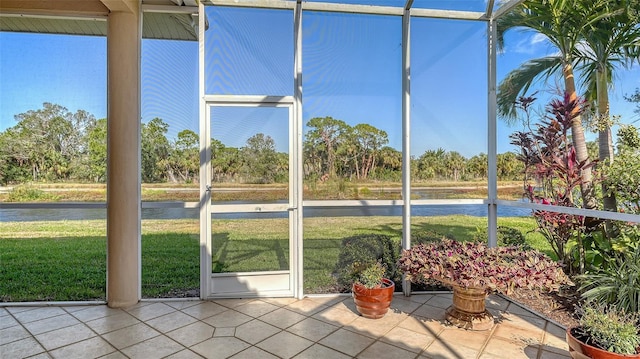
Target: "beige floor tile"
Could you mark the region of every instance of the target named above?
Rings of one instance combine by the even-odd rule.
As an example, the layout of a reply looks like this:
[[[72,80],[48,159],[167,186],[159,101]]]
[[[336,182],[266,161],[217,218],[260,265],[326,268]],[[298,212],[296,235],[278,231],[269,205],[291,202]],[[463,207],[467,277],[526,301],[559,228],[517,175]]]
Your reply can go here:
[[[25,323],[24,326],[31,334],[35,335],[69,326],[81,323],[76,318],[69,314],[65,314],[40,320],[33,322]]]
[[[188,349],[183,350],[168,356],[164,358],[166,359],[200,359],[203,357]]]
[[[38,307],[33,309],[18,312],[13,314],[16,319],[23,324],[48,318],[65,314],[67,313],[59,307]]]
[[[287,331],[288,331],[302,337],[306,338],[315,342],[325,337],[338,329],[340,327],[312,318],[308,318],[288,328]]]
[[[21,324],[10,315],[6,314],[8,315],[1,316],[0,319],[0,330]]]
[[[255,344],[279,332],[280,329],[269,324],[263,322],[256,319],[241,325],[236,328],[235,333],[236,337],[245,341],[252,344]]]
[[[414,312],[417,308],[421,306],[421,304],[401,296],[394,296],[392,301],[390,310],[398,311],[409,314]]]
[[[497,295],[489,295],[487,299],[486,300],[486,305],[487,309],[492,309],[505,312],[508,307],[510,303],[509,301]]]
[[[140,321],[126,312],[119,312],[119,313],[109,316],[85,322],[87,326],[91,328],[99,334],[103,334],[130,326],[140,323]]]
[[[3,358],[24,358],[35,355],[39,353],[42,353],[46,350],[32,337],[27,337],[27,338],[16,341],[11,342],[0,346],[0,352]]]
[[[233,309],[242,313],[250,316],[256,318],[280,308],[274,305],[260,300],[256,300],[236,307]]]
[[[406,318],[406,315],[394,313],[390,311],[384,317],[377,319],[370,319],[363,317],[359,317],[344,327],[345,329],[354,331],[360,334],[375,338],[381,337],[387,333],[399,323]]]
[[[417,294],[413,294],[408,297],[404,297],[406,298],[417,303],[422,304],[426,303],[429,300],[436,294],[426,293],[419,293]]]
[[[305,315],[309,316],[319,312],[329,307],[328,306],[313,300],[309,298],[305,298],[302,300],[300,300],[291,304],[286,307],[288,309],[299,313]]]
[[[228,308],[234,308],[240,305],[246,304],[250,302],[257,300],[255,299],[249,298],[245,298],[243,299],[223,299],[215,300],[212,302],[219,304]]]
[[[412,313],[412,315],[428,318],[436,320],[444,320],[446,314],[445,309],[447,308],[443,308],[430,305],[428,301],[427,303],[421,306]]]
[[[55,358],[65,359],[72,358],[97,358],[116,351],[116,349],[103,339],[99,337],[94,337],[89,339],[70,345],[59,348],[50,352],[51,356]]]
[[[234,310],[229,310],[202,320],[206,323],[215,327],[236,327],[253,319],[251,317],[241,313]]]
[[[343,329],[339,329],[339,330],[322,339],[319,343],[328,347],[352,356],[356,355],[374,342],[374,339]]]
[[[34,336],[47,350],[52,350],[67,345],[88,339],[97,335],[91,329],[83,324],[76,324],[76,325],[59,329]]]
[[[6,307],[5,309],[10,313],[14,315],[21,312],[33,310],[38,308],[40,307],[28,306],[18,306],[14,307]]]
[[[216,327],[214,332],[213,337],[224,337],[235,336],[235,333],[236,327],[218,327],[217,329]]]
[[[435,339],[434,336],[415,332],[401,327],[396,327],[379,340],[413,352],[418,353],[428,345]]]
[[[275,355],[281,358],[291,358],[304,350],[314,344],[312,341],[306,339],[287,332],[281,332],[257,344],[258,347]]]
[[[53,359],[53,357],[46,352],[38,354],[37,354],[33,356],[29,356],[28,359]],[[0,352],[1,354],[1,350]]]
[[[26,329],[19,325],[17,325],[0,330],[0,345],[6,344],[12,342],[24,339],[30,337],[31,335]]]
[[[568,354],[568,346],[566,342],[566,331],[565,329],[554,324],[548,322],[545,331],[543,341],[543,350],[550,351],[566,355]]]
[[[445,327],[441,321],[431,319],[417,316],[411,316],[406,318],[398,324],[398,328],[399,327],[410,330],[415,332],[424,334],[435,337],[442,331]]]
[[[334,307],[331,307],[313,315],[313,318],[324,321],[331,324],[341,326],[348,325],[360,316],[351,311]]]
[[[261,298],[262,301],[281,307],[283,307],[291,304],[299,300],[295,298]]]
[[[427,305],[443,309],[445,309],[452,305],[452,296],[444,295],[436,295],[426,302]]]
[[[96,306],[91,306],[85,307],[79,310],[71,312],[72,315],[82,322],[86,322],[97,319],[102,318],[113,315],[122,313],[123,311],[120,309],[116,309],[110,308],[105,305],[98,305]]]
[[[568,351],[565,351],[565,353],[552,352],[550,351],[542,350],[540,353],[539,359],[567,359],[571,358],[571,357]]]
[[[102,337],[118,349],[122,349],[155,337],[160,335],[160,333],[154,329],[143,323],[139,323],[131,326],[127,327],[102,335]]]
[[[127,356],[126,356],[120,352],[114,352],[112,353],[99,358],[102,359],[128,359]]]
[[[329,348],[319,344],[315,344],[293,358],[298,359],[311,359],[328,358],[335,359],[347,359],[352,357]]]
[[[456,343],[475,350],[479,352],[487,342],[491,333],[490,331],[470,331],[458,328],[447,328],[438,335],[438,340],[444,343]]]
[[[527,308],[517,303],[511,302],[508,307],[506,311],[513,314],[520,316],[526,316],[530,317],[537,318],[538,316]]]
[[[133,359],[139,358],[144,359],[148,359],[152,357],[157,358],[163,358],[172,354],[176,353],[185,349],[184,347],[167,337],[161,335],[123,349],[122,352],[130,358]]]
[[[279,328],[284,329],[289,327],[307,318],[307,317],[303,315],[289,310],[284,308],[280,308],[278,309],[259,317],[260,320],[266,322]]]
[[[543,333],[544,335],[544,330],[536,327],[523,328],[521,327],[511,325],[511,323],[503,323],[498,324],[495,330],[493,337],[497,337],[506,339],[511,340],[515,340],[520,341],[524,343],[537,345],[542,343]]]
[[[251,345],[237,338],[231,337],[220,337],[209,339],[190,348],[191,350],[208,359],[217,359],[230,357],[250,347]]]
[[[336,303],[331,305],[330,307],[335,309],[339,309],[349,311],[357,315],[360,315],[358,311],[355,303],[353,299],[354,298],[349,297],[344,300],[336,302]]]
[[[416,357],[416,353],[403,349],[381,342],[375,342],[358,355],[358,359],[386,359],[390,358],[397,359],[412,359]]]
[[[229,309],[214,302],[205,301],[193,306],[183,309],[182,308],[182,312],[201,320],[223,312]]]
[[[541,318],[536,317],[520,316],[515,314],[509,313],[503,313],[499,320],[503,324],[518,327],[529,330],[544,329],[546,324],[546,320]]]
[[[519,341],[509,340],[492,337],[488,342],[483,352],[504,358],[537,358],[538,347],[537,345],[533,346]],[[531,354],[533,352],[533,356],[527,357],[527,354]]]
[[[231,357],[233,359],[278,359],[278,357],[271,354],[259,348],[255,347],[251,347],[236,354]]]
[[[187,347],[190,347],[196,344],[213,337],[214,333],[216,329],[202,322],[196,322],[165,334],[177,342]]]
[[[444,358],[459,359],[476,358],[480,351],[456,343],[444,342],[437,339],[425,349],[421,356],[421,357],[432,358]],[[502,359],[515,359],[519,357],[504,356]]]
[[[196,319],[188,315],[178,311],[179,312],[174,312],[146,321],[146,324],[161,332],[165,333],[185,326],[193,323],[197,321]]]
[[[165,304],[175,309],[179,310],[183,310],[190,307],[203,303],[202,301],[198,300],[187,300],[181,301],[183,300],[179,301],[170,301],[162,302]]]
[[[338,295],[329,295],[325,296],[312,296],[307,299],[309,299],[313,301],[329,307],[346,300],[352,300],[350,296]]]
[[[157,302],[146,305],[141,306],[137,306],[127,310],[127,312],[141,321],[145,321],[165,315],[177,310],[163,303]]]

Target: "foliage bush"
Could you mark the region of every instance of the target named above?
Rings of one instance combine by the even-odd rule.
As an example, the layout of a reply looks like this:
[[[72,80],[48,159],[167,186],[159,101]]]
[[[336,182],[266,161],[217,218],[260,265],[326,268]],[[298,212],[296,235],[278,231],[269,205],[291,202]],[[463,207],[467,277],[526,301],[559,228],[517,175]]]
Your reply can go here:
[[[532,248],[526,241],[525,237],[522,232],[515,228],[500,226],[498,226],[497,231],[497,246],[518,246],[522,248],[527,250]],[[474,240],[480,242],[488,243],[488,232],[484,226],[482,229],[478,228],[477,232],[474,237]]]
[[[629,243],[630,249],[620,251],[600,268],[595,268],[577,277],[582,297],[588,302],[595,303],[605,303],[621,311],[630,312],[640,312],[640,228],[630,226],[623,230],[620,236]]]
[[[576,208],[581,207],[580,193],[587,191],[582,176],[582,172],[593,167],[595,162],[586,160],[578,163],[576,152],[569,135],[573,120],[580,115],[584,107],[580,100],[570,98],[566,93],[563,98],[552,100],[547,107],[546,112],[534,129],[516,132],[510,136],[512,144],[520,148],[519,158],[525,166],[524,175],[525,195],[534,203]],[[538,224],[538,231],[545,237],[555,253],[565,266],[565,270],[571,274],[584,272],[586,262],[584,255],[584,239],[590,237],[583,235],[599,224],[587,223],[585,217],[542,210],[534,210],[533,215]],[[516,105],[523,110],[526,116],[525,123],[531,127],[530,107],[535,98],[529,97],[521,97]]]
[[[358,266],[379,262],[385,269],[385,277],[399,284],[401,280],[401,274],[396,267],[396,261],[400,254],[400,244],[399,240],[386,235],[376,234],[363,234],[344,238],[342,241],[341,249],[335,269],[333,273],[339,286],[338,290],[345,292],[350,290],[352,283],[358,279],[357,277],[359,273]]]
[[[551,290],[556,290],[562,284],[567,283],[568,279],[562,270],[561,266],[542,253],[534,250],[524,250],[516,246],[490,248],[483,242],[463,242],[447,239],[443,239],[437,242],[414,245],[411,249],[403,251],[398,263],[398,269],[405,273],[407,279],[415,283],[420,283],[425,281],[436,280],[448,286],[459,286],[465,288],[483,288],[490,292],[496,291],[508,294],[515,288],[535,288]]]
[[[607,308],[606,306],[598,305],[585,307],[580,321],[580,326],[574,334],[577,334],[579,339],[587,344],[598,347],[604,350],[616,353],[629,355],[637,353],[637,349],[640,348],[640,335],[639,318],[637,314],[629,314],[614,308]]]
[[[386,269],[380,262],[376,261],[375,262],[365,263],[354,263],[352,267],[357,276],[356,282],[360,284],[369,289],[375,288],[382,285],[382,279],[385,278]]]
[[[59,200],[57,196],[50,194],[33,186],[29,185],[20,185],[15,187],[14,187],[8,195],[7,200],[9,202],[23,202],[46,201],[54,201]]]

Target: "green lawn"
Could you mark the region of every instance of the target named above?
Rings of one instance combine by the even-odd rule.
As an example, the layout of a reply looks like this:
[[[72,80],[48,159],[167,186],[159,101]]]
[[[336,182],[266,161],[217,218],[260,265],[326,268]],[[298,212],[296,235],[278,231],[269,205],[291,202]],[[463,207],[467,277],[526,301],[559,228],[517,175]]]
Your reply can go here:
[[[90,221],[18,222],[0,223],[0,301],[33,301],[46,300],[55,301],[105,299],[106,273],[106,221]],[[199,287],[199,226],[197,220],[142,220],[142,295],[147,298],[179,295]],[[215,248],[212,265],[215,271],[236,271],[286,269],[289,257],[287,220],[282,219],[256,219],[252,220],[213,220]],[[308,218],[304,220],[304,276],[306,293],[326,293],[334,291],[336,283],[331,274],[334,270],[339,256],[342,238],[357,234],[374,233],[400,237],[402,226],[401,217],[350,217]],[[411,218],[413,234],[436,237],[446,236],[468,241],[486,229],[486,219],[481,217],[457,216]],[[499,225],[515,228],[525,234],[527,242],[534,247],[549,253],[549,247],[541,235],[529,232],[536,227],[533,218],[500,218]]]

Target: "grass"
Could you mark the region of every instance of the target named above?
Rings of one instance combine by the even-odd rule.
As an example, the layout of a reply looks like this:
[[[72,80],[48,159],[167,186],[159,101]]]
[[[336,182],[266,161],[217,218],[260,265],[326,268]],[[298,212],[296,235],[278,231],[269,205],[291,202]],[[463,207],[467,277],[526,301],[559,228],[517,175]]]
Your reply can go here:
[[[0,202],[106,202],[106,184],[66,183],[31,183],[26,185],[16,186],[9,190],[0,191]],[[385,199],[401,199],[401,182],[331,180],[324,183],[305,181],[304,199]],[[272,201],[288,197],[288,188],[287,184],[270,184],[266,185],[256,184],[214,183],[214,198],[218,201],[240,201],[244,200],[261,201]],[[199,201],[199,184],[156,183],[150,184],[144,183],[141,187],[142,201]],[[444,197],[448,198],[487,198],[487,184],[483,181],[461,181],[457,182],[439,181],[430,181],[411,184],[416,191],[426,188],[437,189],[448,188],[451,192]],[[499,198],[512,200],[522,198],[522,182],[502,181],[499,185]],[[229,190],[216,192],[215,188],[221,187]]]
[[[29,301],[48,300],[53,301],[105,299],[106,275],[106,225],[104,220],[82,221],[20,222],[0,222],[0,301]],[[179,220],[142,220],[142,293],[145,298],[175,296],[199,288],[199,225],[197,220],[183,219]],[[214,271],[276,270],[288,268],[289,253],[288,242],[288,222],[283,219],[223,220],[217,219],[213,221],[215,250],[212,255]],[[331,274],[335,269],[343,238],[357,234],[376,233],[401,237],[402,217],[374,217],[351,217],[305,218],[304,223],[304,289],[306,293],[326,293],[335,291],[336,283]],[[444,216],[440,217],[412,217],[412,231],[438,237],[447,236],[463,240],[472,240],[486,225],[486,218],[465,216]],[[516,228],[522,232],[533,247],[549,253],[550,248],[539,233],[529,233],[536,226],[533,218],[500,218],[499,225]]]

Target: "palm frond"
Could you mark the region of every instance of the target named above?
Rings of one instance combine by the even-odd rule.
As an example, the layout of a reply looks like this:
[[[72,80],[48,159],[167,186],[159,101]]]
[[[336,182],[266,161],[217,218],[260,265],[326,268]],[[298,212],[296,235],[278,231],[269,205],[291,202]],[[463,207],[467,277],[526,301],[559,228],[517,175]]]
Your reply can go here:
[[[508,122],[516,118],[517,114],[515,103],[518,97],[524,95],[535,81],[542,78],[547,78],[552,74],[560,69],[564,60],[559,56],[549,56],[527,61],[518,68],[510,72],[501,82],[498,87],[497,102],[498,114]]]

